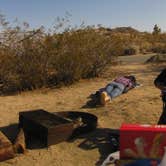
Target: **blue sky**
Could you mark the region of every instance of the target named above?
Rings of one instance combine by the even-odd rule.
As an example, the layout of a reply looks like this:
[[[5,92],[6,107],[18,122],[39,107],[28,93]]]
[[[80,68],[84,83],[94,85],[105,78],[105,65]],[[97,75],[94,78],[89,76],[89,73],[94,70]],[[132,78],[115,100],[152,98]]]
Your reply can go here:
[[[0,0],[0,12],[6,15],[7,20],[12,21],[17,17],[21,22],[24,21],[28,22],[32,28],[36,28],[42,25],[47,28],[51,28],[57,16],[64,17],[66,12],[69,12],[72,16],[70,17],[71,25],[80,25],[84,21],[86,25],[94,25],[101,24],[104,26],[112,28],[122,26],[131,26],[139,30],[144,31],[152,31],[154,24],[158,24],[164,32],[166,29],[166,0]]]

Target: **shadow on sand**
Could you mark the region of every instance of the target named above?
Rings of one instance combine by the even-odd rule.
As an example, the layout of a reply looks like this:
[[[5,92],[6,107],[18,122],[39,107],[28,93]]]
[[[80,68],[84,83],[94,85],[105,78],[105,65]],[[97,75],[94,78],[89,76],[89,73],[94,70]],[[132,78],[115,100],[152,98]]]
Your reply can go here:
[[[19,130],[18,124],[16,123],[13,124],[11,124],[7,126],[0,127],[0,131],[5,135],[6,135],[9,140],[10,140],[13,144],[18,134]]]
[[[97,128],[97,129],[90,133],[78,136],[79,135],[72,137],[73,138],[67,141],[71,143],[73,142],[77,139],[81,138],[84,140],[77,146],[80,148],[88,151],[89,150],[98,149],[99,153],[100,153],[100,157],[96,163],[96,166],[100,166],[101,164],[109,154],[118,150],[119,150],[119,130],[115,129],[101,128]],[[13,144],[19,132],[19,125],[17,124],[10,124],[10,125],[2,127],[0,129],[8,138]],[[46,146],[36,138],[34,137],[29,137],[25,136],[26,140],[27,149],[37,149],[46,148]]]
[[[0,131],[4,133],[10,141],[14,144],[16,138],[19,132],[19,126],[16,122],[15,124],[11,124],[7,126],[1,127],[0,126]],[[46,148],[46,146],[43,142],[39,142],[41,141],[35,137],[29,136],[25,135],[25,140],[27,149],[37,149]]]
[[[70,142],[74,142],[77,138],[81,138],[85,140],[80,144],[79,143],[78,147],[85,150],[92,150],[97,148],[100,154],[100,158],[99,159],[96,163],[96,166],[100,166],[105,159],[109,154],[118,150],[119,150],[119,130],[115,129],[101,128],[97,128],[94,132],[84,135],[77,137],[74,139],[68,141]]]
[[[102,107],[102,105],[100,103],[100,95],[97,93],[93,94],[91,94],[87,97],[88,101],[85,103],[86,104],[81,107],[82,108],[93,108]]]

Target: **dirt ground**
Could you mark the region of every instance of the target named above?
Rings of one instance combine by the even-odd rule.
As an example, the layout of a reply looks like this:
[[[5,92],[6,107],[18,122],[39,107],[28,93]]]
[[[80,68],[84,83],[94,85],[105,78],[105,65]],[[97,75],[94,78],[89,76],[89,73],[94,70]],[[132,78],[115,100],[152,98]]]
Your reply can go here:
[[[110,130],[115,129],[119,129],[122,123],[156,124],[161,113],[162,109],[162,103],[160,97],[160,91],[154,87],[153,80],[159,74],[160,70],[166,66],[166,64],[151,65],[143,63],[143,57],[141,57],[141,61],[139,61],[139,56],[137,56],[128,62],[126,59],[124,64],[122,63],[117,66],[113,66],[107,69],[107,70],[102,77],[88,80],[81,80],[80,82],[70,86],[57,89],[43,89],[31,92],[25,92],[17,95],[0,97],[0,113],[1,111],[0,122],[1,130],[5,132],[10,137],[15,128],[14,126],[18,123],[18,113],[21,111],[37,109],[41,108],[51,112],[66,111],[72,110],[73,111],[81,111],[95,114],[98,118],[98,129],[93,132],[76,139],[69,142],[65,142],[45,148],[41,148],[29,149],[27,154],[23,155],[18,155],[16,158],[0,163],[0,165],[5,166],[59,166],[99,166],[107,154],[111,152],[111,148],[105,137]],[[104,107],[93,107],[88,104],[90,99],[87,97],[100,88],[104,86],[113,79],[111,74],[116,75],[130,74],[135,75],[138,81],[142,86],[134,89],[114,99],[111,103]],[[142,55],[147,59],[146,55]],[[93,147],[89,146],[93,144]],[[125,59],[131,58],[129,57]]]

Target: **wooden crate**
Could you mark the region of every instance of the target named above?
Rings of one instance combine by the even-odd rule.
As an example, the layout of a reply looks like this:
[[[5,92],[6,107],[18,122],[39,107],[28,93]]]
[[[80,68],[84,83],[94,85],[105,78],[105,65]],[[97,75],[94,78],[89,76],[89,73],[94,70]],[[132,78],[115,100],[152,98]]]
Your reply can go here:
[[[22,127],[26,135],[31,136],[35,136],[38,138],[47,146],[61,142],[66,140],[72,135],[73,129],[73,123],[70,121],[64,118],[57,115],[55,115],[44,110],[40,109],[40,110],[27,111],[19,113],[19,123],[20,127]]]
[[[14,157],[14,151],[13,146],[9,139],[0,131],[0,161],[3,161]]]

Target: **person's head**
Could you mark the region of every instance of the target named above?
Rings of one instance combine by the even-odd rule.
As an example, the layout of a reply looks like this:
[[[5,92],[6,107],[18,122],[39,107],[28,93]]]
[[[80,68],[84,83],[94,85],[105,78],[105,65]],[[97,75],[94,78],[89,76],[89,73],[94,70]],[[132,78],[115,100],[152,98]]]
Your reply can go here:
[[[135,76],[131,75],[130,75],[126,77],[132,81],[132,82],[136,83],[136,79]]]

